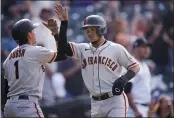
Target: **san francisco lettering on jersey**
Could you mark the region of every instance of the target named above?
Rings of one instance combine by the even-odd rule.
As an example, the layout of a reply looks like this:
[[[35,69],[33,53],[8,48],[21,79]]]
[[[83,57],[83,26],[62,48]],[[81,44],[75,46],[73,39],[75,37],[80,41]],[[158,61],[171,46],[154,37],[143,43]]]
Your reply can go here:
[[[83,60],[82,68],[84,69],[86,66],[96,64],[101,64],[105,65],[111,69],[112,69],[113,72],[117,67],[117,64],[111,59],[104,56],[96,56],[94,57],[88,57],[84,59]]]
[[[10,54],[10,58],[8,59],[14,58],[23,57],[25,53],[26,49],[21,49],[17,50],[13,52]]]

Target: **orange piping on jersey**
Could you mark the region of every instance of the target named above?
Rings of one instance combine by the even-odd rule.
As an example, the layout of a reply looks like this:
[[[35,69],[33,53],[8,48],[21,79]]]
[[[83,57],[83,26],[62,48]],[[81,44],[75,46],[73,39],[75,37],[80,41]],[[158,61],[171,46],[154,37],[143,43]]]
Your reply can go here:
[[[127,109],[126,100],[125,94],[123,93],[124,100],[125,110],[125,118],[126,118],[126,113]]]
[[[39,116],[39,111],[37,107],[36,103],[34,103],[36,111],[37,111],[37,116],[38,114],[39,118],[41,118],[40,114]]]
[[[137,65],[137,63],[136,62],[132,64],[127,67],[127,70]]]
[[[75,53],[74,47],[72,43],[69,43],[73,52],[73,53],[72,57],[73,55],[74,57]]]
[[[47,62],[50,63],[53,61],[54,61],[54,60],[56,56],[56,52],[54,52],[54,54],[51,60],[52,61]]]

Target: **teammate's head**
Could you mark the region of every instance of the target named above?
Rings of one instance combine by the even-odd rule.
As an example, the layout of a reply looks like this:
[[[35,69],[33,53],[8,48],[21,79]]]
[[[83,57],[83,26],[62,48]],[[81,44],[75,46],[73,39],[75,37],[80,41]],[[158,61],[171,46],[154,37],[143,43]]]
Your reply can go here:
[[[150,54],[150,50],[149,45],[145,39],[141,38],[137,38],[134,42],[133,45],[133,49],[136,57],[137,57],[142,60],[143,59],[148,58],[148,57]]]
[[[103,35],[107,33],[107,26],[106,22],[101,16],[97,15],[91,15],[87,17],[86,18],[84,21],[84,25],[81,27],[87,31],[87,35],[89,39],[91,42],[95,42],[99,40],[101,37]]]
[[[35,29],[38,25],[39,24],[34,24],[28,19],[22,19],[18,21],[13,25],[12,30],[12,36],[15,41],[20,45],[25,44],[34,44],[36,43],[35,34],[33,31],[33,29]]]

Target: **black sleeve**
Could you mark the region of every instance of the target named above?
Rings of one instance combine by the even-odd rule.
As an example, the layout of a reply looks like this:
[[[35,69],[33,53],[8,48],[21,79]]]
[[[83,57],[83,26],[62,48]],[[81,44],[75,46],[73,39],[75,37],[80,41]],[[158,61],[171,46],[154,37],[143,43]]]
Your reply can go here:
[[[67,57],[63,52],[59,51],[59,49],[57,49],[58,51],[57,52],[57,56],[55,60],[53,61],[61,61],[67,59]],[[58,41],[59,39],[59,35],[57,34],[55,35],[54,36],[55,40]]]
[[[57,51],[57,56],[55,60],[53,61],[61,61],[67,59],[67,56],[65,54],[61,54],[58,52]]]
[[[126,94],[131,92],[132,87],[132,83],[130,82],[129,82],[125,85],[124,90]]]
[[[127,84],[128,81],[130,80],[136,75],[134,71],[130,70],[128,70],[126,74],[120,77],[120,78],[122,81],[122,82],[124,85]]]
[[[72,56],[73,54],[73,52],[70,45],[67,41],[67,36],[66,35],[67,33],[68,21],[61,21],[60,31],[59,35],[58,50],[62,53],[66,54],[68,56]]]

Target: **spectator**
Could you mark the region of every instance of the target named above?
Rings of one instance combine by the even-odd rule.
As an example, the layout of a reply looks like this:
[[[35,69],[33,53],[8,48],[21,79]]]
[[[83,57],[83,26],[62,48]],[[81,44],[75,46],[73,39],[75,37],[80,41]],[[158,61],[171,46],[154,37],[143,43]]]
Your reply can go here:
[[[151,118],[154,113],[156,113],[156,116],[160,118],[173,118],[174,116],[173,106],[171,98],[165,95],[164,95],[160,96],[160,97],[158,101],[155,105],[152,105],[151,110],[151,112],[149,112],[149,117]]]
[[[14,23],[14,21],[8,21],[5,26],[5,28],[6,36],[2,37],[2,48],[5,55],[5,56],[9,56],[8,55],[12,50],[13,49],[17,46],[17,44],[13,39],[11,35],[11,29]]]
[[[150,30],[153,32],[151,36],[152,37],[147,38],[149,39],[148,42],[150,42],[152,45],[152,53],[150,58],[154,61],[157,67],[155,68],[157,68],[155,74],[161,74],[159,73],[165,74],[167,70],[168,66],[169,54],[168,52],[170,43],[169,45],[169,43],[165,41],[164,32],[163,26],[164,26],[160,20],[159,22],[155,23],[157,25],[155,25],[153,30]]]
[[[117,18],[114,23],[114,32],[115,30],[114,35],[114,42],[118,43],[122,45],[130,52],[132,51],[132,45],[131,47],[132,42],[131,38],[132,40],[132,38],[130,34],[128,34],[128,24],[127,20],[120,17],[121,18]]]
[[[127,116],[130,117],[137,117],[135,118],[142,117],[147,117],[148,115],[148,105],[150,104],[151,96],[151,88],[150,84],[152,77],[151,79],[151,74],[149,69],[147,65],[144,60],[149,56],[148,48],[148,44],[147,44],[146,40],[142,39],[143,38],[138,38],[133,44],[133,49],[134,55],[138,62],[139,62],[140,68],[141,68],[139,73],[131,80],[128,82],[125,88],[125,92],[127,95],[129,103],[129,107]]]
[[[80,67],[82,67],[78,64],[77,63],[78,60],[70,59],[68,59],[60,63],[59,68],[60,72],[62,72],[62,73],[66,79],[66,88],[69,93],[73,96],[78,96],[83,94],[85,89],[86,89],[84,85],[82,77]],[[69,68],[74,68],[74,71],[73,69],[69,69],[72,70],[68,72]],[[76,81],[73,80],[75,79]],[[66,67],[65,65],[66,63]]]
[[[65,86],[66,82],[66,78],[67,78],[73,75],[79,70],[80,70],[81,66],[80,64],[75,62],[75,65],[71,67],[72,68],[66,70],[63,72],[58,72],[52,73],[52,85],[57,97],[60,98],[72,97],[71,96],[71,94],[66,90]]]
[[[50,48],[54,50],[58,50],[56,49],[56,45],[53,39],[55,38],[51,35],[50,31],[41,23],[46,21],[50,18],[53,17],[53,14],[51,9],[49,8],[44,8],[42,9],[41,9],[39,17],[33,17],[32,20],[34,22],[39,22],[40,24],[40,25],[35,31],[37,35],[36,35],[37,43],[42,43],[46,46],[44,47]]]
[[[138,17],[134,17],[133,21],[132,19],[132,25],[131,23],[132,27],[131,25],[132,29],[132,34],[138,37],[145,37],[145,35],[147,28],[147,21],[144,17],[140,16]]]

